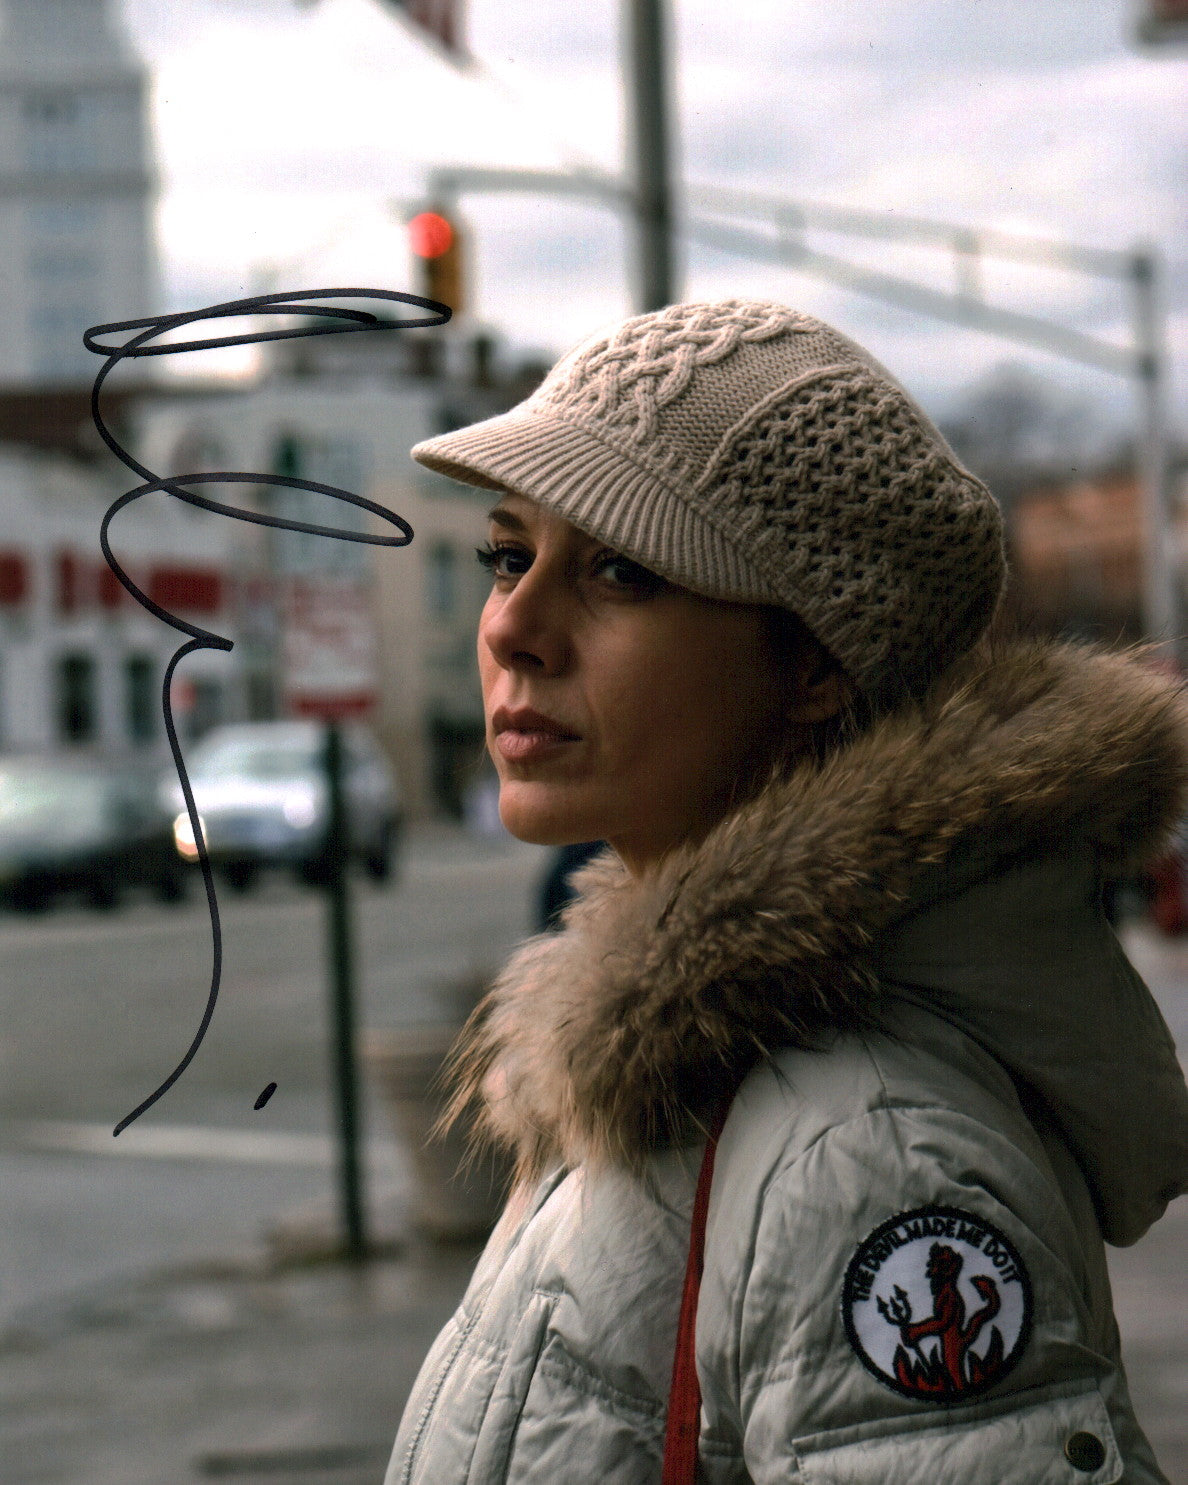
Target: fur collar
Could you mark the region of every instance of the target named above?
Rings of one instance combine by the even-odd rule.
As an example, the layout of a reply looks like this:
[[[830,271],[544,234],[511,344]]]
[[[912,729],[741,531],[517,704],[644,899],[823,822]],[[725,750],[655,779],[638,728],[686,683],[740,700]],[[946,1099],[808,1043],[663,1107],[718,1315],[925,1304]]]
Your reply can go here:
[[[990,875],[998,864],[1077,837],[1108,862],[1128,864],[1153,855],[1179,819],[1188,791],[1188,715],[1179,688],[1132,655],[1040,642],[1014,641],[980,649],[945,675],[924,700],[896,711],[823,762],[804,763],[725,818],[700,843],[680,849],[644,878],[633,879],[610,850],[584,869],[561,933],[531,938],[515,954],[464,1031],[454,1061],[452,1119],[469,1109],[480,1136],[514,1150],[524,1177],[553,1163],[614,1162],[638,1167],[651,1149],[695,1137],[723,1088],[732,1087],[757,1060],[785,1046],[811,1046],[829,1031],[877,1021],[882,1001],[873,967],[876,941],[936,867],[975,848]]]

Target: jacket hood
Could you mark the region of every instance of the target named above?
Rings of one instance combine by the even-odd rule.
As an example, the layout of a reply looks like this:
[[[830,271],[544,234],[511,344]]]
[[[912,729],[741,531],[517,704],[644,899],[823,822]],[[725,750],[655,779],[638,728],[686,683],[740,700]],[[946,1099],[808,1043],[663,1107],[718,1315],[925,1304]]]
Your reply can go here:
[[[836,1031],[892,1023],[897,1000],[913,1000],[958,1025],[994,1054],[1061,1132],[1085,1173],[1109,1241],[1133,1241],[1188,1184],[1188,1098],[1171,1039],[1149,994],[1120,951],[1097,905],[1099,869],[1122,870],[1152,856],[1172,833],[1188,796],[1188,714],[1179,687],[1131,655],[1035,641],[980,647],[919,701],[899,709],[823,760],[806,761],[726,817],[699,843],[683,847],[638,879],[608,850],[581,872],[560,933],[530,939],[514,955],[464,1032],[455,1061],[452,1117],[472,1108],[479,1135],[515,1149],[524,1176],[557,1161],[639,1165],[652,1150],[696,1137],[720,1099],[756,1062],[786,1047],[824,1047]]]

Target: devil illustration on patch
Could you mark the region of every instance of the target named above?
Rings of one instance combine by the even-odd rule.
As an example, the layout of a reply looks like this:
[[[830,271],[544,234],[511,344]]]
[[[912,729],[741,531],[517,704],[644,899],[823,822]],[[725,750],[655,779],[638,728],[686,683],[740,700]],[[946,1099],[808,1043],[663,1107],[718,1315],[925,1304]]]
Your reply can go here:
[[[1028,1342],[1032,1305],[1030,1278],[1016,1249],[998,1228],[965,1210],[932,1206],[899,1214],[878,1226],[858,1248],[847,1267],[841,1306],[847,1335],[861,1362],[883,1383],[907,1397],[942,1404],[960,1403],[992,1387],[1013,1369]]]

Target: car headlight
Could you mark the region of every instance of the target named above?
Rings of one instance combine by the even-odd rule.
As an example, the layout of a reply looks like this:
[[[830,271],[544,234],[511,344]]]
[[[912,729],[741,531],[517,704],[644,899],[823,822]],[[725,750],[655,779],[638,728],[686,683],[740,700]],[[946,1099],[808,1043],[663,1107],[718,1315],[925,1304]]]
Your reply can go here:
[[[174,819],[172,830],[175,846],[180,855],[188,861],[198,860],[198,848],[188,812],[183,812]],[[206,828],[204,820],[199,814],[199,823],[205,843],[206,837]]]
[[[313,825],[317,816],[317,809],[314,799],[307,795],[295,795],[286,799],[282,806],[282,813],[286,822],[295,829],[306,829]]]

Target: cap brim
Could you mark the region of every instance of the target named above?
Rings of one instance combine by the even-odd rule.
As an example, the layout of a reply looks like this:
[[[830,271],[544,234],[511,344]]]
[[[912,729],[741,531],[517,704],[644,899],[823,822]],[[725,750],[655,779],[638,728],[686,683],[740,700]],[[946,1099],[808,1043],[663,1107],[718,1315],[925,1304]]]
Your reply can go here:
[[[694,511],[675,488],[633,459],[631,452],[544,408],[520,408],[419,443],[410,450],[413,458],[430,470],[478,488],[515,493],[546,506],[588,534],[671,581],[706,596],[739,602],[781,603],[780,595],[704,512]]]

